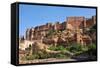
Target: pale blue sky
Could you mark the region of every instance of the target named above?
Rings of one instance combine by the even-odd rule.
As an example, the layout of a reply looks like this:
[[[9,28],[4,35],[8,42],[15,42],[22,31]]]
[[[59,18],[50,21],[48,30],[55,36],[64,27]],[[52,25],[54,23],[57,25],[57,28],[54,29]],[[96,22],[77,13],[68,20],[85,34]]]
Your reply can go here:
[[[55,23],[57,21],[62,22],[66,20],[66,17],[75,16],[83,16],[87,18],[89,18],[94,15],[96,15],[96,9],[92,8],[83,8],[69,7],[62,7],[50,6],[46,6],[34,5],[20,4],[19,7],[19,36],[25,35],[25,32],[27,28],[29,28],[45,24],[49,22]]]

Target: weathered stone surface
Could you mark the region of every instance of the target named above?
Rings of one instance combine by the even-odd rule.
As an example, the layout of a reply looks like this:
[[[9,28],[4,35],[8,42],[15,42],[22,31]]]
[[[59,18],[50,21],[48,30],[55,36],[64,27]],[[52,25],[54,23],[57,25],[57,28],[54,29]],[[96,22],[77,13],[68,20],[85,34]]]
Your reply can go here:
[[[37,51],[45,50],[46,51],[48,47],[48,46],[42,43],[38,42],[34,42],[32,45],[32,51],[36,53],[37,53]]]

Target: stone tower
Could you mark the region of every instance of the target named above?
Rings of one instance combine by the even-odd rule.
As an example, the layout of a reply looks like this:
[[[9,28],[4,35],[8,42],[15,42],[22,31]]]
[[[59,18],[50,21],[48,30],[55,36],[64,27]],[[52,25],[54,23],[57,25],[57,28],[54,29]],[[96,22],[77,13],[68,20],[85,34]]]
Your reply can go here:
[[[69,29],[74,30],[72,29],[77,30],[75,29],[80,28],[80,26],[83,22],[84,21],[84,17],[68,17],[67,20],[67,24],[66,25],[67,27],[65,28]]]
[[[26,32],[26,40],[29,40],[30,30],[31,29],[27,29]]]

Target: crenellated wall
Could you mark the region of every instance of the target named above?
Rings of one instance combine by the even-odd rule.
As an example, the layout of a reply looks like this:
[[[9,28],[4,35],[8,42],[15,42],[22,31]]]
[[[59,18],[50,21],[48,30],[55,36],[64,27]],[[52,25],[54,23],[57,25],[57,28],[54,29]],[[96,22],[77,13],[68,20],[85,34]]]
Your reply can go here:
[[[73,30],[76,31],[77,29],[81,29],[81,31],[84,31],[84,28],[89,28],[95,24],[96,22],[96,16],[92,16],[91,18],[87,19],[85,17],[81,16],[81,17],[74,16],[72,17],[68,17],[65,22],[62,23],[58,22],[54,23],[56,24],[50,23],[48,23],[44,25],[38,26],[34,27],[36,28],[31,28],[26,30],[26,40],[41,40],[45,35],[46,37],[46,33],[47,34],[49,30],[53,30],[57,31],[61,30],[65,30],[69,29],[73,31]]]

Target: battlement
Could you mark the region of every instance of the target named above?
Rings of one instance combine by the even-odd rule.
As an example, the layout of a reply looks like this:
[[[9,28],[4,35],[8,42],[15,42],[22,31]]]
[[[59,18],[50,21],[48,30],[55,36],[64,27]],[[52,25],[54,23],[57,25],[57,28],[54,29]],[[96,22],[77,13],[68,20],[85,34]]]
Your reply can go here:
[[[95,24],[96,22],[96,16],[92,16],[91,18],[87,19],[85,17],[81,16],[70,16],[72,17],[68,17],[65,22],[62,23],[58,22],[54,23],[56,24],[51,23],[47,23],[43,25],[37,26],[35,28],[31,28],[26,30],[26,39],[29,40],[36,39],[40,39],[47,34],[49,30],[53,30],[57,31],[70,29],[71,30],[82,29],[87,28]]]

